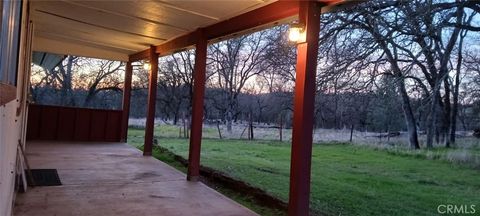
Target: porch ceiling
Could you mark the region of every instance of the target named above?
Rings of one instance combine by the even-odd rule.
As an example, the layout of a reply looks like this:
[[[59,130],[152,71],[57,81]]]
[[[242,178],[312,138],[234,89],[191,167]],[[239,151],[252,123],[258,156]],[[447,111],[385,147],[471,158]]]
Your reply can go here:
[[[34,24],[34,50],[59,54],[70,54],[83,56],[126,61],[129,55],[149,48],[150,45],[157,45],[194,31],[198,28],[205,27],[228,19],[274,2],[276,0],[210,0],[206,1],[176,0],[138,1],[131,0],[117,1],[84,1],[68,0],[54,1],[32,0],[30,9],[31,19]]]
[[[107,0],[30,0],[30,18],[34,24],[34,35],[33,50],[64,55],[74,55],[114,60],[128,61],[131,54],[134,60],[142,59],[152,44],[156,47],[156,52],[164,54],[194,45],[196,38],[196,30],[203,27],[208,40],[224,39],[230,35],[240,32],[246,32],[252,29],[264,28],[273,23],[287,22],[298,15],[298,1],[290,0],[281,1],[273,0],[120,0],[115,1]],[[357,3],[363,0],[317,0],[324,4],[322,12],[334,11]]]

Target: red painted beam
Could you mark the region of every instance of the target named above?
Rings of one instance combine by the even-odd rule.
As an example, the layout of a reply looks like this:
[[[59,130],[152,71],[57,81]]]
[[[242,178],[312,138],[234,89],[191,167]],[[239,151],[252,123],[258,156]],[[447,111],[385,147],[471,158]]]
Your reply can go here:
[[[272,23],[276,22],[283,19],[298,15],[298,2],[294,1],[279,1],[235,17],[204,28],[203,35],[207,40],[212,40],[227,36],[236,33]],[[179,37],[157,46],[157,52],[162,56],[170,54],[194,45],[198,40],[198,30]]]
[[[131,55],[129,57],[129,61],[132,62],[138,61],[141,60],[148,59],[150,54],[150,49],[148,49]]]
[[[259,8],[218,23],[208,26],[204,28],[204,37],[208,40],[215,40],[241,32],[254,29],[258,27],[263,27],[298,15],[299,11],[299,1],[287,0],[281,0]],[[156,52],[162,56],[163,56],[186,49],[193,46],[197,41],[197,32],[195,31],[170,40],[157,46]],[[130,61],[136,61],[148,58],[148,49],[140,52],[130,55]],[[323,6],[334,6],[345,2],[345,0],[322,0],[317,2]]]
[[[212,25],[205,28],[205,34],[208,39],[211,40],[230,35],[235,33],[240,32],[265,25],[274,23],[284,19],[298,15],[299,7],[298,1],[292,1],[279,1],[269,4],[265,6],[229,19]]]
[[[163,56],[171,54],[187,48],[193,46],[198,40],[198,31],[193,32],[176,38],[168,42],[157,46],[156,51],[156,53],[160,54],[160,56]]]
[[[146,124],[145,131],[144,150],[143,155],[148,156],[152,155],[153,138],[154,132],[154,124],[156,105],[157,82],[158,72],[158,55],[155,51],[155,46],[151,46],[149,56],[150,63],[151,67],[149,75],[149,86],[147,112]]]
[[[121,133],[121,139],[122,143],[127,141],[128,129],[128,123],[130,107],[131,90],[132,84],[132,70],[133,72],[132,62],[128,61],[126,65],[125,76],[123,94],[122,112]]]
[[[187,180],[194,181],[198,181],[200,165],[201,143],[202,136],[203,116],[204,109],[203,111],[205,89],[206,69],[207,51],[208,41],[204,36],[202,30],[198,30],[198,40],[196,44],[195,57],[194,74],[194,86],[192,106],[192,120],[190,141],[189,152],[189,160],[187,176]]]
[[[305,24],[306,38],[306,42],[297,45],[297,58],[295,87],[294,106],[291,159],[290,176],[290,187],[288,213],[289,216],[303,216],[309,214],[310,179],[311,165],[313,124],[315,93],[315,86],[317,62],[318,50],[318,44],[320,21],[320,6],[319,2],[303,1],[300,4],[299,20]]]
[[[212,40],[257,27],[277,22],[280,20],[298,15],[298,1],[278,1],[265,6],[235,17],[204,28],[204,37],[208,40]],[[173,39],[157,46],[156,52],[162,56],[167,55],[192,46],[198,41],[197,31],[195,31]],[[146,50],[129,56],[131,61],[135,61],[147,58],[148,51]]]

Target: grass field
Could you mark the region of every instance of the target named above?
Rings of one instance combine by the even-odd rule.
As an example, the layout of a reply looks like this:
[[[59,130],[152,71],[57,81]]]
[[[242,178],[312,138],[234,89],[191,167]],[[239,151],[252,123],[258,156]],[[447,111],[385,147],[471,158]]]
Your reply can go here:
[[[391,152],[366,146],[356,146],[348,144],[333,144],[323,143],[314,145],[312,161],[311,206],[313,211],[330,215],[437,215],[437,206],[441,204],[476,205],[480,209],[480,169],[443,160],[437,160],[419,156],[433,154],[428,152],[411,153],[403,152]],[[202,143],[202,165],[213,168],[226,174],[260,188],[275,196],[287,201],[288,197],[290,154],[290,144],[273,141],[259,141],[204,139]],[[167,148],[171,151],[186,158],[188,154],[188,140],[175,138],[159,138],[159,145]],[[138,146],[143,143],[143,130],[135,129],[129,129],[129,143]]]

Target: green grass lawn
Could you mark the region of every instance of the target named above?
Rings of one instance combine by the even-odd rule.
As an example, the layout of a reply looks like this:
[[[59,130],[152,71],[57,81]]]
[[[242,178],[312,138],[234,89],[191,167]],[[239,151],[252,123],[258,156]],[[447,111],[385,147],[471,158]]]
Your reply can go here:
[[[311,188],[311,208],[316,212],[325,213],[329,215],[437,215],[437,205],[442,204],[475,205],[480,209],[480,171],[463,165],[459,165],[441,160],[431,160],[406,154],[393,154],[383,150],[377,150],[370,147],[355,146],[347,144],[316,144],[313,148]],[[258,141],[203,139],[202,144],[202,152],[201,161],[202,165],[213,168],[230,176],[246,182],[286,201],[288,201],[290,156],[290,144],[271,141]],[[186,158],[188,154],[188,140],[175,138],[159,138],[159,144],[173,152]],[[143,143],[143,131],[136,129],[129,129],[129,143],[139,146]]]

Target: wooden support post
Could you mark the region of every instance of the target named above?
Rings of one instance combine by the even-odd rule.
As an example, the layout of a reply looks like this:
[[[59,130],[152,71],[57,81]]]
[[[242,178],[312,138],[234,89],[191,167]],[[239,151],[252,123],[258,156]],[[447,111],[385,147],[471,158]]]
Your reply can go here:
[[[187,176],[187,180],[192,181],[198,181],[200,173],[200,165],[201,143],[202,136],[203,116],[203,111],[205,88],[205,81],[207,50],[208,43],[206,39],[203,34],[203,30],[198,30],[198,40],[196,44],[194,72],[194,86],[192,106],[192,118],[191,131],[189,151],[189,160]]]
[[[144,150],[143,156],[148,156],[152,155],[152,150],[154,130],[155,111],[156,107],[157,80],[158,72],[158,54],[154,51],[157,49],[153,46],[151,46],[149,56],[150,66],[149,83],[147,114],[145,131]]]
[[[133,72],[132,64],[129,60],[126,65],[124,84],[123,93],[122,113],[121,132],[121,141],[123,142],[127,142],[128,130],[128,122],[129,118],[130,102],[131,95],[132,79],[132,70]]]
[[[313,121],[315,94],[315,86],[318,50],[318,42],[320,22],[320,4],[314,1],[299,1],[300,6],[299,15],[299,22],[305,25],[306,41],[297,45],[297,57],[296,72],[293,125],[291,158],[290,179],[290,186],[288,212],[288,216],[304,216],[309,214],[310,179],[311,165]]]

